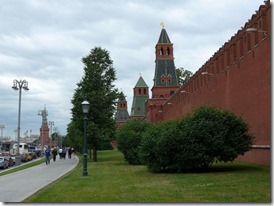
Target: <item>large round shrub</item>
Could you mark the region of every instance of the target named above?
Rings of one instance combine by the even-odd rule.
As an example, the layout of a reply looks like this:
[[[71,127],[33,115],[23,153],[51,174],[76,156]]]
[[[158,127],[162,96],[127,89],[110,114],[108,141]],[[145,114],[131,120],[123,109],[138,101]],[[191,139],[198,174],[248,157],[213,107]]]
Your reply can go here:
[[[184,144],[179,145],[179,151],[175,157],[177,164],[177,168],[179,171],[184,170],[196,170],[208,168],[214,161],[224,161],[222,162],[233,161],[239,155],[243,154],[251,149],[251,147],[254,138],[248,134],[248,126],[241,117],[236,116],[234,113],[216,108],[207,106],[203,106],[194,111],[194,113],[182,119],[178,125],[179,135],[183,140]]]
[[[116,137],[117,144],[118,150],[122,152],[126,161],[127,161],[131,164],[141,164],[141,162],[139,158],[139,149],[142,137],[147,129],[151,126],[151,123],[150,123],[146,121],[135,120],[131,120],[117,130]]]

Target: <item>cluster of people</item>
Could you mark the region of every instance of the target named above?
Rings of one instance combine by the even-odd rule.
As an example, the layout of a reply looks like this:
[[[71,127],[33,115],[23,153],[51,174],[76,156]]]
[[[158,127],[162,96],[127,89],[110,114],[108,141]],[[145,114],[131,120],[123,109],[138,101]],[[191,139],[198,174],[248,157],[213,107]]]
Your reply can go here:
[[[56,161],[56,157],[59,153],[59,158],[62,159],[66,159],[66,155],[68,150],[68,157],[70,160],[73,154],[74,159],[75,157],[75,152],[74,148],[72,148],[70,147],[67,151],[67,148],[63,147],[64,148],[59,148],[57,151],[57,148],[53,148],[51,151],[50,148],[47,148],[45,152],[46,162],[46,164],[50,164],[50,157],[52,153],[53,157],[53,161]]]

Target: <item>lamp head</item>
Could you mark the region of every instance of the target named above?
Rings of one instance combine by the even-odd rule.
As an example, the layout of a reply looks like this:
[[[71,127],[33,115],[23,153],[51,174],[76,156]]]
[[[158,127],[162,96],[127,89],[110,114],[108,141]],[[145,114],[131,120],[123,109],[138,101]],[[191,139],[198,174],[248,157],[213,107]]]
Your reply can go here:
[[[210,73],[206,72],[203,72],[200,74],[204,75],[208,75]]]
[[[25,91],[29,91],[28,84],[28,83],[25,79],[23,82],[23,87],[22,87]]]
[[[83,113],[86,114],[89,112],[89,107],[90,105],[88,101],[86,100],[85,100],[81,103],[82,107]]]
[[[183,90],[182,89],[181,93],[186,93],[191,94],[193,93]]]
[[[247,31],[245,32],[254,32],[258,31],[257,28],[249,28],[245,30]]]
[[[247,31],[245,32],[260,32],[265,34],[263,35],[267,35],[267,31],[263,30],[260,30],[256,28],[249,28],[245,30]]]
[[[18,80],[14,80],[13,83],[12,89],[17,90],[18,90],[17,81]]]

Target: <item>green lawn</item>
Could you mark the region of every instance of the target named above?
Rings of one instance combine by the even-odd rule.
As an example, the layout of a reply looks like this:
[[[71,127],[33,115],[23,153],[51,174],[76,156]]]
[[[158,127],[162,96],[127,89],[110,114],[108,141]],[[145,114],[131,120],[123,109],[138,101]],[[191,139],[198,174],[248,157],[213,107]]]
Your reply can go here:
[[[79,164],[75,169],[51,184],[25,200],[24,202],[90,202],[97,203],[101,202],[108,203],[133,203],[142,202],[183,203],[181,202],[194,203],[217,202],[222,203],[267,202],[271,202],[271,187],[270,166],[265,166],[238,162],[214,165],[211,172],[205,173],[156,174],[149,172],[145,166],[136,166],[130,165],[125,162],[121,153],[115,149],[111,151],[102,151],[98,152],[98,162],[92,162],[89,158],[88,165],[88,176],[82,176],[83,165],[81,160]]]

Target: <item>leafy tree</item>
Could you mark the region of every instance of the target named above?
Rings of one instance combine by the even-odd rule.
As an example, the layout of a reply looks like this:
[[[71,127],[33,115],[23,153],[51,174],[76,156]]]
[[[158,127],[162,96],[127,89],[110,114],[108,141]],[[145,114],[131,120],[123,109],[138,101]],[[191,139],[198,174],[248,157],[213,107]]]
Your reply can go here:
[[[116,79],[116,73],[113,67],[113,62],[111,59],[108,51],[99,47],[95,47],[88,55],[82,58],[82,61],[84,65],[84,75],[81,80],[77,85],[75,92],[71,101],[73,106],[72,110],[72,120],[71,124],[68,128],[68,134],[70,138],[77,138],[77,141],[82,142],[83,134],[83,116],[81,104],[85,98],[90,103],[90,107],[88,115],[87,130],[87,142],[89,150],[93,150],[93,160],[97,162],[97,151],[100,146],[100,143],[109,141],[114,137],[115,129],[115,120],[113,119],[113,115],[115,107],[115,101],[118,95],[118,91],[114,87],[113,83]],[[77,135],[82,134],[80,137]]]
[[[82,130],[79,130],[79,128],[77,128],[73,121],[68,125],[67,130],[67,134],[66,138],[67,140],[67,144],[72,147],[77,151],[82,152],[83,148],[83,135]]]
[[[118,93],[118,99],[124,100],[126,97],[124,93],[122,92],[124,91],[122,91]]]
[[[181,67],[182,68],[177,68],[176,71],[176,73],[178,80],[179,85],[183,85],[190,79],[193,74],[192,72]]]

